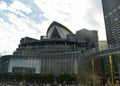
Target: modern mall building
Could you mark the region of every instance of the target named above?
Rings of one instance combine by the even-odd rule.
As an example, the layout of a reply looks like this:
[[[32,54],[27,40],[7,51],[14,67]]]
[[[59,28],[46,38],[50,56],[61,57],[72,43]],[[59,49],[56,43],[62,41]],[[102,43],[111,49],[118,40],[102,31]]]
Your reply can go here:
[[[28,37],[26,37],[21,39],[17,49],[14,51],[13,55],[2,56],[0,59],[0,68],[2,69],[0,72],[3,73],[24,73],[41,74],[52,74],[56,75],[61,74],[65,74],[76,75],[78,72],[78,59],[79,55],[89,49],[94,48],[98,49],[98,38],[97,31],[91,31],[84,29],[77,31],[76,34],[74,34],[66,27],[61,24],[54,21],[49,27],[47,31],[46,36],[41,36],[41,38],[40,40]]]

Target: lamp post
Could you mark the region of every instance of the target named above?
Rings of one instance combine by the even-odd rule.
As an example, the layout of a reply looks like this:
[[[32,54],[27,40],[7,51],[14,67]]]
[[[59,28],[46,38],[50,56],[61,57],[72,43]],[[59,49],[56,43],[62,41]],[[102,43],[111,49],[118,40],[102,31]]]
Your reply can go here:
[[[110,71],[112,82],[112,86],[114,86],[114,81],[113,70],[112,61],[112,57],[113,56],[109,55],[109,59],[110,67]]]
[[[94,70],[94,59],[92,59],[92,73],[93,81],[93,85],[95,86],[95,81]]]
[[[94,59],[92,59],[92,74],[94,74]]]

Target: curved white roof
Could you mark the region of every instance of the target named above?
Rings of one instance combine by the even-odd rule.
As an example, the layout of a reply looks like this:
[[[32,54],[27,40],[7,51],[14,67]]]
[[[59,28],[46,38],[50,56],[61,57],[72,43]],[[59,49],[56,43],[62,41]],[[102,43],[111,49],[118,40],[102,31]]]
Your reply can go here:
[[[49,40],[50,39],[66,39],[67,38],[67,34],[73,34],[70,30],[61,24],[54,21],[49,27],[46,34]]]

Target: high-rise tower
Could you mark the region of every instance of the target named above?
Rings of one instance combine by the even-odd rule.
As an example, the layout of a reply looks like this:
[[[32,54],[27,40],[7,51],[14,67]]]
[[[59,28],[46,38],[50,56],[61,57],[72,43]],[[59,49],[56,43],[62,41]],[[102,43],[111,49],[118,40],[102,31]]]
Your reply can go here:
[[[104,15],[105,24],[106,28],[106,32],[107,36],[108,46],[110,46],[119,45],[120,43],[120,0],[102,0],[103,9]]]

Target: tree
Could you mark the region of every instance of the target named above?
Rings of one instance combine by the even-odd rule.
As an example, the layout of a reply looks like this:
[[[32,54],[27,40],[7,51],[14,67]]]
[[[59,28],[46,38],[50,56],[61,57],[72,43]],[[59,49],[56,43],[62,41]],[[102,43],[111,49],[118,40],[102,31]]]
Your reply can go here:
[[[49,74],[48,76],[48,80],[50,83],[54,81],[54,75],[53,74]]]
[[[20,73],[15,73],[14,76],[15,74],[15,78],[17,81],[22,79],[22,74]]]
[[[58,78],[59,83],[63,83],[65,80],[66,83],[70,83],[70,74],[60,74]]]

